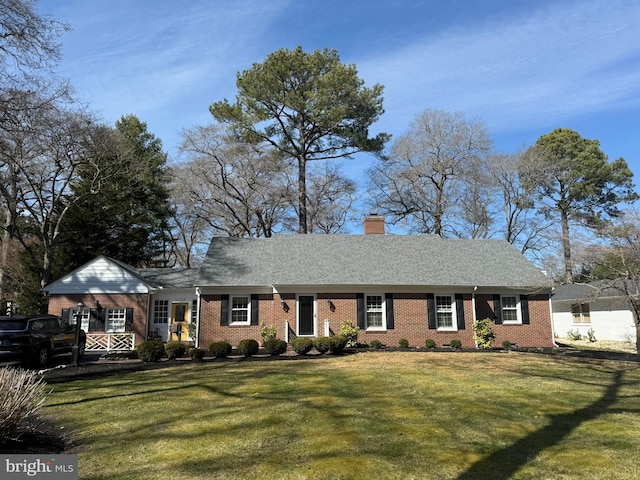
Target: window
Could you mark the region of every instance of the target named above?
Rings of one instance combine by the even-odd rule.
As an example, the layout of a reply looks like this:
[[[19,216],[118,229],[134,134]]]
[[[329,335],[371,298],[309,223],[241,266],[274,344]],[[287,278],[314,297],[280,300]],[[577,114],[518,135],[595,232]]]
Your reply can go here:
[[[366,295],[366,329],[384,329],[383,300],[383,295]]]
[[[192,300],[191,319],[191,324],[195,325],[197,322],[197,300],[193,299],[195,300]]]
[[[168,307],[168,300],[156,300],[154,303],[153,319],[153,323],[168,323],[169,310]]]
[[[231,314],[230,324],[241,324],[245,325],[250,323],[250,301],[249,296],[235,296],[231,298],[231,305],[230,316]]]
[[[590,313],[589,304],[580,304],[572,305],[572,309],[573,323],[576,324],[590,324],[591,322],[590,317]]]
[[[454,321],[455,313],[453,296],[447,295],[442,296],[438,295],[435,299],[436,303],[436,311],[437,329],[448,330],[456,330],[457,325]]]
[[[126,308],[110,308],[107,313],[106,324],[106,332],[112,333],[115,332],[124,332],[126,324]]]
[[[503,323],[519,323],[520,321],[519,317],[518,298],[517,296],[501,296],[502,314],[502,319]]]

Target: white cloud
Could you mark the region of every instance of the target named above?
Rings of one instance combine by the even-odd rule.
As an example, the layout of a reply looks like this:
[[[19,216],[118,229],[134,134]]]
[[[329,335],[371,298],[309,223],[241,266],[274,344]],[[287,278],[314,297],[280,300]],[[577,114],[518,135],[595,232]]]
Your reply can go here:
[[[385,85],[386,113],[380,124],[400,134],[415,115],[426,108],[458,110],[485,120],[493,131],[533,125],[552,115],[563,117],[615,107],[631,98],[640,106],[640,67],[630,68],[624,59],[637,57],[639,51],[640,2],[617,2],[580,1],[571,3],[559,2],[542,9],[530,11],[528,16],[512,17],[480,25],[474,30],[451,29],[434,38],[426,36],[419,42],[403,49],[357,64],[363,78]],[[613,68],[623,69],[619,74]]]

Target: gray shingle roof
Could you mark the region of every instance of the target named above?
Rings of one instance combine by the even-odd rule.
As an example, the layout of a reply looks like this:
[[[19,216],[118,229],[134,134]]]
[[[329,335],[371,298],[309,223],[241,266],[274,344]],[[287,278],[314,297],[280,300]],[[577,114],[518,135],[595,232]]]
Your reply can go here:
[[[394,285],[523,287],[551,287],[547,277],[505,240],[474,240],[446,239],[430,235],[280,235],[269,238],[233,238],[221,237],[213,239],[196,281],[197,286],[327,285]]]
[[[623,293],[617,288],[612,288],[614,283],[620,286],[625,285],[619,281],[613,282],[609,280],[605,281],[596,281],[585,284],[585,283],[568,284],[557,286],[554,290],[551,298],[553,303],[560,302],[591,302],[599,299],[615,297],[624,297]],[[629,283],[629,287],[632,292],[635,288],[635,283]]]

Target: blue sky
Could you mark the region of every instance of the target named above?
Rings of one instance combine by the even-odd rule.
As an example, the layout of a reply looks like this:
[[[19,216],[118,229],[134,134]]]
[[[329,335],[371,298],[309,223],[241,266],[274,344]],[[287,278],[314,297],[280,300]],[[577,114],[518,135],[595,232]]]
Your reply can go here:
[[[263,61],[274,49],[302,47],[306,52],[327,47],[337,49],[344,63],[354,63],[367,85],[384,84],[385,113],[371,132],[385,131],[398,138],[416,115],[427,109],[458,111],[486,122],[497,152],[513,152],[558,127],[576,129],[583,137],[598,139],[610,160],[623,156],[636,175],[636,184],[640,186],[640,0],[541,0],[537,1],[489,0],[397,0],[338,1],[330,0],[39,0],[37,10],[69,23],[73,30],[62,38],[64,56],[58,72],[72,82],[79,97],[109,125],[130,112],[146,122],[150,131],[162,140],[166,151],[175,159],[182,129],[210,122],[209,105],[224,98],[234,100],[236,73]]]

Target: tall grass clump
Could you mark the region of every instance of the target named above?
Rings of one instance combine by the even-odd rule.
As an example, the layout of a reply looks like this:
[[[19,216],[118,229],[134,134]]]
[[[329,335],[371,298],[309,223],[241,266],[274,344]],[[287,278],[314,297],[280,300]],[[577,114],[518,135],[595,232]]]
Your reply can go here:
[[[21,369],[9,368],[1,368],[0,373],[0,444],[16,438],[17,431],[22,421],[28,417],[35,414],[43,405],[47,397],[46,383],[34,372]]]

